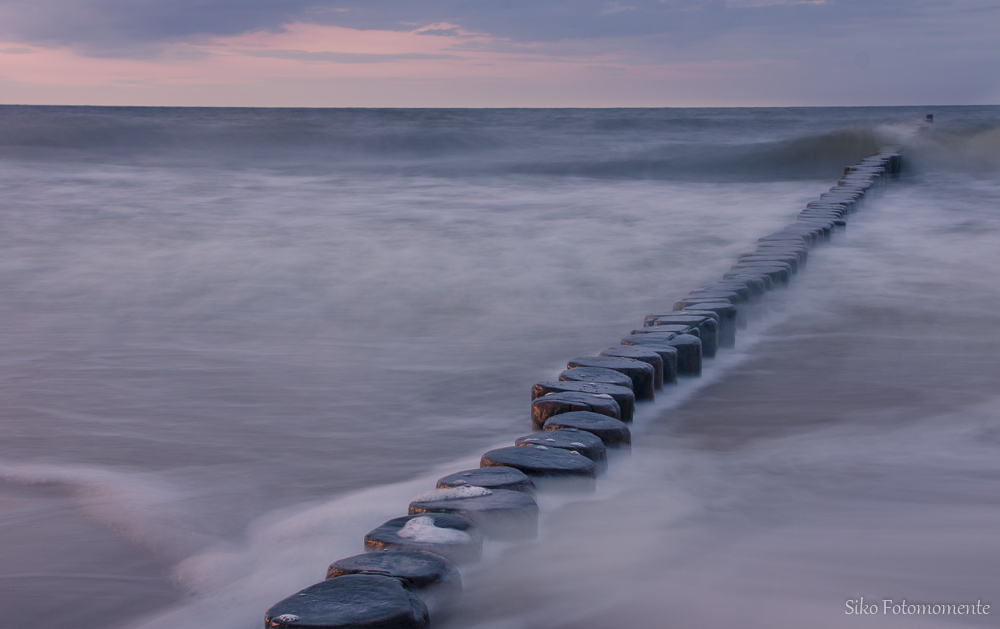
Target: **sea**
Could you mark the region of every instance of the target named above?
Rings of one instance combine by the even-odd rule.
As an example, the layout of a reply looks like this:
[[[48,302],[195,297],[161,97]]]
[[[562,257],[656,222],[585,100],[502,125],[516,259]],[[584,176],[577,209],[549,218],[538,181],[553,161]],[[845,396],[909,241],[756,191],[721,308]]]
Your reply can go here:
[[[0,118],[0,624],[55,629],[259,629],[269,606],[324,578],[329,563],[363,551],[363,537],[446,474],[477,466],[482,453],[530,432],[530,386],[556,376],[574,357],[595,355],[691,290],[720,277],[760,237],[786,224],[860,159],[890,145],[903,154],[902,175],[874,192],[844,228],[815,250],[789,288],[772,293],[766,317],[740,332],[736,347],[706,361],[702,377],[683,380],[637,408],[630,454],[615,456],[592,494],[541,493],[538,539],[486,544],[482,561],[462,568],[465,595],[432,625],[443,629],[953,627],[996,626],[1000,599],[1000,107],[549,109],[273,109],[2,106]],[[991,605],[988,615],[906,615],[909,603]]]

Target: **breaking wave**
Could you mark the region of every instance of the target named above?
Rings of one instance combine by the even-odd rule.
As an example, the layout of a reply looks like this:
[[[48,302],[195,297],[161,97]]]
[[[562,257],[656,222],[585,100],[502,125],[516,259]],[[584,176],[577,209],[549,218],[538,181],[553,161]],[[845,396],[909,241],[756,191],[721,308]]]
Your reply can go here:
[[[926,124],[917,108],[740,109],[728,110],[649,109],[595,110],[537,109],[448,110],[444,109],[299,109],[46,107],[0,106],[0,157],[59,159],[100,159],[131,164],[172,162],[195,166],[206,161],[225,167],[325,172],[347,168],[439,177],[517,175],[633,180],[640,179],[691,181],[769,181],[834,178],[845,163],[852,163],[886,145],[903,145],[918,165],[938,168],[945,162],[994,171],[1000,163],[1000,133],[994,108],[960,108],[965,127],[949,125],[948,108],[939,112],[940,124]]]

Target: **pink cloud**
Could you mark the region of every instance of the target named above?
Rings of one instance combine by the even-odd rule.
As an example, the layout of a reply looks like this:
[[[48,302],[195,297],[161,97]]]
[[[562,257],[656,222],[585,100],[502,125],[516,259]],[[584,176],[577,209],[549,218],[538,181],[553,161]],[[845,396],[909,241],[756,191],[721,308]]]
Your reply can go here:
[[[581,77],[597,66],[665,76],[701,68],[745,67],[750,62],[730,63],[710,62],[641,66],[607,54],[590,56],[544,54],[531,45],[512,45],[504,40],[463,30],[460,26],[446,23],[427,25],[409,32],[362,30],[294,22],[279,32],[254,32],[231,37],[213,38],[202,43],[172,45],[154,59],[86,58],[67,48],[45,48],[0,42],[0,51],[6,48],[23,54],[0,57],[0,75],[9,80],[45,84],[71,85],[126,81],[173,84],[194,82],[244,83],[272,77],[297,78],[520,78],[532,80]]]
[[[423,25],[411,31],[363,30],[295,22],[274,33],[262,31],[169,46],[156,57],[138,59],[85,57],[68,48],[47,48],[0,42],[0,50],[16,50],[19,54],[0,54],[0,80],[32,97],[5,97],[6,102],[65,102],[127,104],[370,106],[596,105],[614,104],[624,83],[648,84],[737,74],[761,60],[651,63],[610,53],[586,55],[570,48],[514,43],[447,23]],[[309,85],[309,96],[296,95],[294,85]],[[544,100],[523,98],[528,93],[546,93]],[[274,94],[274,84],[284,85],[288,93]],[[517,93],[520,100],[506,101],[502,95]],[[73,88],[88,96],[72,100]],[[36,94],[63,94],[57,99]],[[487,100],[476,100],[477,89]],[[691,104],[675,98],[671,104]],[[366,91],[358,86],[379,85]]]

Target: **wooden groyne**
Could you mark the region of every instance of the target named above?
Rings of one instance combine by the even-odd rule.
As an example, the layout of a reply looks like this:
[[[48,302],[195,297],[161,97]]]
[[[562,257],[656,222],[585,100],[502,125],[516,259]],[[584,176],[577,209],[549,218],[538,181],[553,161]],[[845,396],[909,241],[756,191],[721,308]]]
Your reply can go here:
[[[531,538],[537,534],[538,510],[535,492],[553,489],[591,490],[608,464],[607,449],[631,447],[630,427],[636,403],[654,400],[681,377],[698,377],[704,360],[735,346],[739,331],[765,314],[768,292],[786,287],[807,264],[809,250],[829,240],[861,206],[867,194],[900,173],[901,159],[897,151],[886,149],[847,168],[837,185],[807,204],[793,223],[760,238],[754,251],[741,254],[720,280],[694,289],[659,312],[650,315],[617,346],[591,356],[572,358],[555,380],[536,383],[531,390],[531,424],[535,432],[514,439],[514,445],[485,452],[478,469],[457,471],[438,480],[436,487],[412,499],[406,514],[379,525],[364,537],[362,554],[334,561],[324,580],[274,604],[265,614],[266,629],[366,627],[372,629],[421,629],[429,626],[436,611],[447,607],[461,592],[461,578],[455,565],[479,560],[484,542]]]

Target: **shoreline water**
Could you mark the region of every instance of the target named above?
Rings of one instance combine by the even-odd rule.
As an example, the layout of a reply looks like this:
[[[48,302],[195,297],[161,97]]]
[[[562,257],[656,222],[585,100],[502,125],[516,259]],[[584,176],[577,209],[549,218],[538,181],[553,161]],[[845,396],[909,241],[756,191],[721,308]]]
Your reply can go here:
[[[339,556],[359,552],[356,538],[348,536],[348,543],[342,549],[338,542],[329,542],[328,533],[315,532],[319,539],[328,540],[316,550],[305,548],[311,542],[307,536],[295,541],[294,533],[310,529],[307,521],[299,523],[298,530],[291,516],[303,509],[294,505],[315,504],[317,509],[326,502],[320,496],[332,494],[331,490],[346,491],[357,481],[338,472],[337,465],[327,465],[321,458],[325,445],[328,452],[336,452],[342,457],[349,448],[363,449],[365,453],[382,452],[384,454],[344,461],[347,467],[364,470],[363,483],[370,483],[380,476],[411,477],[415,458],[390,440],[382,442],[395,432],[404,438],[415,438],[423,449],[420,459],[446,464],[449,451],[478,452],[496,440],[483,431],[504,439],[520,430],[527,432],[523,415],[524,382],[535,376],[526,372],[531,369],[548,377],[553,370],[558,370],[560,358],[586,353],[587,347],[594,350],[615,343],[625,332],[623,325],[635,326],[636,313],[644,314],[649,308],[640,302],[629,301],[626,295],[652,291],[661,296],[716,275],[722,269],[711,266],[730,263],[729,257],[747,246],[770,225],[786,221],[798,205],[797,198],[806,198],[817,193],[817,184],[806,180],[787,187],[784,183],[763,183],[756,190],[743,184],[737,190],[713,192],[710,185],[677,187],[672,184],[662,188],[659,184],[616,184],[605,187],[579,179],[562,183],[556,193],[567,196],[565,209],[548,200],[548,208],[563,212],[561,225],[544,225],[554,230],[552,239],[534,240],[533,244],[548,247],[559,246],[556,236],[569,238],[584,236],[587,245],[599,244],[599,239],[588,236],[588,230],[601,225],[601,217],[594,209],[623,203],[642,203],[633,214],[619,212],[607,225],[624,220],[628,228],[615,231],[612,237],[631,241],[632,238],[639,237],[639,255],[629,259],[628,264],[602,271],[600,266],[582,267],[593,274],[597,284],[571,284],[572,291],[581,291],[587,297],[575,305],[559,304],[560,308],[536,309],[531,318],[501,305],[499,319],[488,312],[498,304],[489,302],[476,309],[469,308],[471,301],[453,300],[430,307],[418,304],[418,312],[412,319],[430,325],[417,326],[416,332],[405,330],[399,320],[402,305],[408,301],[388,301],[389,306],[382,312],[365,309],[362,314],[378,316],[368,328],[362,330],[368,336],[356,334],[358,328],[348,328],[349,334],[335,340],[340,354],[324,353],[321,345],[312,349],[318,360],[340,360],[356,366],[371,362],[367,372],[388,374],[388,382],[401,383],[390,401],[389,416],[381,416],[386,406],[368,406],[368,413],[357,413],[365,410],[365,404],[333,395],[316,396],[329,381],[335,383],[335,391],[363,391],[357,400],[364,400],[366,395],[384,395],[385,381],[374,386],[360,380],[337,380],[345,375],[321,369],[310,375],[310,369],[315,369],[311,355],[299,353],[296,361],[288,358],[295,353],[304,345],[299,343],[293,346],[296,352],[274,353],[278,337],[261,336],[247,345],[250,334],[243,334],[238,325],[253,324],[252,320],[241,323],[230,330],[212,325],[203,328],[201,337],[175,336],[193,342],[182,347],[183,351],[164,352],[161,340],[150,336],[150,329],[139,324],[136,315],[145,316],[141,309],[128,316],[116,315],[114,311],[88,311],[87,303],[65,299],[75,293],[50,289],[51,287],[60,288],[51,282],[57,275],[39,276],[44,282],[36,282],[36,286],[47,286],[48,293],[41,293],[54,308],[65,304],[83,304],[81,321],[100,322],[105,317],[106,329],[101,332],[124,341],[116,346],[102,345],[102,340],[89,337],[89,344],[72,347],[72,350],[58,356],[76,367],[74,370],[59,370],[43,362],[27,362],[28,368],[15,362],[6,363],[17,368],[17,376],[29,379],[17,385],[20,390],[8,386],[16,381],[7,379],[8,390],[17,394],[7,410],[34,423],[19,424],[16,435],[8,424],[5,435],[15,439],[8,442],[18,447],[19,465],[38,457],[41,444],[46,444],[51,463],[68,473],[64,477],[69,487],[79,486],[79,476],[73,476],[89,465],[98,470],[107,469],[109,462],[123,472],[119,482],[143,477],[135,474],[137,462],[122,465],[121,456],[134,456],[130,452],[141,453],[143,441],[157,445],[165,454],[147,461],[151,466],[150,480],[166,481],[159,496],[156,481],[137,490],[139,511],[145,511],[145,521],[126,523],[116,516],[128,515],[120,510],[123,500],[105,487],[97,487],[96,491],[105,493],[107,507],[97,518],[113,529],[130,531],[129,538],[143,550],[142,552],[163,552],[175,578],[183,587],[205,598],[182,607],[166,617],[199,618],[212,611],[212,602],[218,604],[216,610],[231,610],[225,614],[231,618],[232,601],[217,596],[225,591],[225,573],[232,566],[245,566],[248,558],[240,555],[246,538],[260,544],[254,548],[261,553],[255,557],[263,562],[269,556],[264,548],[270,541],[291,554],[300,553],[314,563],[328,563]],[[224,430],[223,417],[191,412],[197,405],[207,403],[206,408],[224,408],[226,413],[244,414],[243,430],[249,430],[246,443],[227,450],[220,436],[195,432],[196,440],[205,440],[205,445],[193,443],[194,451],[184,452],[170,444],[183,446],[183,439],[175,439],[166,431],[172,421],[168,413],[160,412],[159,405],[175,413],[192,414],[199,422],[191,422],[188,430],[197,424],[206,427],[217,424]],[[315,457],[320,464],[291,478],[295,483],[283,499],[286,505],[259,523],[251,524],[248,534],[244,535],[244,521],[254,522],[254,511],[269,511],[268,506],[277,494],[278,484],[273,489],[257,487],[257,480],[245,476],[259,461],[278,462],[277,466],[272,465],[276,479],[282,479],[283,459],[290,462],[296,457]],[[196,290],[193,298],[186,296],[176,302],[187,305],[188,311],[174,309],[174,303],[142,287],[148,279],[160,280],[172,277],[166,274],[152,275],[142,268],[142,273],[127,272],[123,269],[111,277],[138,292],[138,299],[157,297],[157,306],[170,312],[175,321],[190,322],[216,308],[222,316],[230,316],[230,301],[198,303]],[[52,420],[45,414],[24,415],[24,408],[65,413],[68,402],[85,402],[82,413],[79,404],[72,409],[75,414],[65,414],[66,426],[98,426],[101,442],[93,441],[108,452],[81,467],[73,458],[88,453],[88,437],[63,443],[73,443],[72,448],[65,448],[58,440],[46,441],[48,438],[41,428],[52,428]],[[5,284],[7,295],[15,295],[21,300],[13,310],[8,300],[7,338],[13,338],[13,332],[27,330],[40,336],[57,330],[66,334],[53,337],[60,340],[73,340],[69,333],[74,331],[51,313],[31,321],[27,317],[31,302],[19,283]],[[295,416],[313,416],[312,403],[339,406],[346,421],[359,421],[358,427],[367,430],[370,442],[349,435],[337,435],[337,440],[322,436],[324,423],[316,413],[316,421],[300,424]],[[169,366],[159,371],[146,370],[143,385],[149,391],[194,393],[194,405],[170,407],[170,395],[144,397],[150,393],[129,386],[129,371],[144,373],[142,370],[151,356]],[[482,362],[488,356],[487,367],[473,377],[457,381],[474,393],[460,394],[459,401],[452,407],[437,405],[432,402],[439,391],[456,391],[453,368]],[[637,225],[645,229],[655,224],[648,210],[663,204],[662,194],[669,193],[668,203],[680,203],[676,212],[668,212],[667,219],[671,229],[643,235],[637,233]],[[434,221],[430,213],[406,228],[456,230],[456,237],[476,237],[476,231],[464,231],[462,216],[453,221]],[[85,273],[77,275],[74,280],[84,287],[100,287],[102,296],[127,307],[135,307],[125,292],[110,290]],[[9,180],[5,185],[15,192],[14,200],[38,208],[44,202],[67,205],[67,200],[48,192],[35,202],[24,187],[19,190]],[[183,254],[211,264],[232,256],[229,250],[184,247]],[[258,448],[248,440],[272,438],[266,428],[271,421],[291,434],[285,442],[270,442],[275,447]],[[345,348],[364,348],[380,337],[371,336],[368,330],[389,334],[375,345],[380,349],[394,347],[395,355],[374,356],[363,351],[343,353]],[[747,211],[758,212],[752,220],[733,214],[713,214],[712,208],[742,200]],[[75,380],[85,382],[88,377],[92,383],[113,383],[97,396],[89,399],[81,394],[89,389],[78,388],[73,395],[66,396],[67,391],[72,392]],[[24,387],[33,377],[38,383],[59,383],[58,394],[43,405],[33,398],[41,390],[51,390],[52,387]],[[77,190],[98,190],[98,180],[78,171],[63,182],[73,182]],[[649,277],[648,270],[664,262],[664,256],[674,265],[677,276],[668,280]],[[192,276],[183,256],[160,259],[179,264],[182,271],[195,280],[198,289],[211,291],[226,286],[226,282],[202,286],[199,278]],[[440,333],[463,318],[487,316],[488,325],[452,328],[456,335],[449,337]],[[129,416],[146,417],[145,421],[134,423],[136,428],[148,425],[150,415],[165,428],[144,435],[137,431],[133,436]],[[213,474],[230,495],[214,489],[192,491],[202,474]],[[393,511],[378,522],[399,513],[399,505],[429,487],[419,486],[419,492],[401,488],[395,502],[386,498]],[[38,342],[11,346],[28,350],[25,355],[43,357],[50,350]],[[5,271],[9,281],[15,268],[24,269],[27,258],[8,255]],[[289,514],[289,520],[276,528],[289,534],[286,537],[267,537],[268,522],[281,522],[281,513]],[[293,368],[288,376],[270,374],[271,384],[259,374],[268,374],[267,363]],[[545,193],[526,185],[516,192],[521,198],[513,197],[518,203]],[[490,283],[505,299],[520,298],[522,290]],[[227,387],[226,382],[265,384],[258,392],[247,395],[245,388]],[[290,591],[291,580],[282,583],[282,576],[273,574],[272,591]],[[438,266],[433,280],[439,282],[457,268],[447,264]],[[596,258],[603,263],[615,260],[614,248],[599,249]],[[81,232],[82,242],[98,245],[86,221]],[[225,352],[232,352],[231,357],[246,362],[247,369],[233,371]],[[891,232],[879,233],[885,240],[874,243],[875,246],[898,246]],[[289,411],[278,417],[267,417],[269,411],[287,402]],[[254,181],[252,176],[236,180],[250,188],[263,182],[270,184],[265,178]],[[584,217],[573,207],[579,201],[592,204]],[[266,277],[266,282],[280,281],[293,277],[290,272]],[[491,195],[511,191],[500,181],[490,190]],[[467,190],[455,187],[453,193],[457,204],[466,197]],[[214,339],[208,333],[238,333],[224,339],[223,344]],[[484,214],[490,229],[503,228],[505,225]],[[125,406],[126,413],[116,404],[130,397],[141,402]],[[574,276],[559,269],[553,281],[563,281]],[[306,442],[310,435],[322,435],[321,441],[311,448]],[[564,315],[580,305],[591,310],[578,311],[568,322]],[[120,180],[134,185],[134,173],[123,172]],[[223,280],[244,279],[223,268]],[[448,441],[452,448],[427,447],[432,442]],[[171,379],[187,367],[191,376],[182,380]],[[348,448],[329,448],[339,440],[347,439]],[[117,199],[120,202],[134,197],[134,192],[125,191]],[[563,325],[539,323],[552,315]],[[798,356],[791,365],[808,365],[806,357]],[[224,504],[223,499],[231,501],[229,508],[212,508],[211,503]],[[226,230],[227,223],[220,221],[209,225],[212,228]],[[334,310],[330,310],[330,322],[343,323]],[[532,221],[519,218],[510,225],[532,225]],[[274,314],[294,314],[292,310],[265,313],[265,321]],[[976,355],[976,348],[962,345],[961,352]],[[937,329],[943,323],[928,318],[927,326]],[[495,207],[511,203],[512,196],[502,197]],[[450,284],[453,290],[469,287],[464,282]],[[702,212],[702,219],[690,216],[693,207]],[[509,261],[504,257],[497,258],[509,273]],[[855,236],[854,222],[847,233],[848,241]],[[234,299],[231,304],[253,304],[253,301]],[[149,626],[156,626],[166,620],[154,617]],[[251,325],[245,327],[247,333],[265,328]],[[721,424],[720,433],[739,426]],[[516,254],[523,255],[530,250],[514,246]],[[194,197],[174,199],[184,206]],[[954,254],[954,243],[946,242],[946,251]],[[67,260],[88,261],[88,256],[70,257]],[[807,277],[818,275],[816,267],[810,267]],[[4,454],[9,463],[14,450],[9,448]],[[102,250],[93,246],[87,253],[92,256]],[[309,290],[309,285],[292,284],[293,288]],[[313,307],[299,299],[295,307]],[[671,412],[668,422],[672,424],[679,411]],[[746,221],[726,228],[726,221]],[[188,459],[178,466],[177,453]],[[311,221],[321,220],[319,213],[309,215]],[[408,195],[404,187],[398,187],[401,198]],[[602,194],[592,203],[586,195]],[[268,400],[269,395],[284,390],[284,394]],[[361,502],[371,495],[351,496]],[[808,339],[814,332],[807,330],[800,334]],[[20,242],[17,256],[27,251]],[[444,293],[430,292],[431,301]],[[516,302],[521,307],[541,302]],[[384,453],[404,453],[403,457],[387,456]],[[103,273],[112,268],[109,264],[99,267]],[[558,248],[559,254],[573,251],[569,248]],[[260,261],[236,257],[242,263]],[[213,463],[213,459],[225,461],[225,467]],[[630,277],[617,289],[614,284],[622,282],[622,277]],[[671,245],[657,248],[657,240]],[[414,257],[397,259],[402,262],[417,260]],[[433,282],[419,285],[420,288],[433,287]],[[697,404],[700,394],[692,399],[688,404]],[[798,408],[809,408],[801,401],[796,402]],[[328,290],[321,282],[312,287]],[[904,230],[898,235],[910,237],[913,235]],[[890,270],[899,262],[887,261]],[[953,241],[957,233],[945,231]],[[232,402],[231,407],[218,404],[222,401]],[[934,269],[917,266],[923,273]],[[455,318],[442,314],[454,310]],[[77,327],[88,332],[99,328]],[[920,231],[926,223],[913,224]],[[184,564],[184,557],[198,558]],[[683,232],[688,240],[674,237]],[[493,249],[496,253],[512,243]],[[245,456],[234,456],[242,448]],[[121,254],[129,254],[131,249],[122,249]],[[102,421],[97,424],[94,419],[103,415]],[[440,345],[443,338],[452,344]],[[363,295],[362,290],[347,295]],[[982,386],[982,382],[973,380],[972,384]],[[764,207],[769,200],[775,207]],[[521,281],[527,276],[514,274]],[[18,261],[19,267],[12,266],[11,261]],[[566,300],[566,295],[558,294],[560,300]],[[434,207],[427,196],[428,208]],[[205,368],[214,361],[214,369]],[[273,206],[274,197],[266,199]],[[206,386],[199,391],[199,381]],[[474,414],[468,414],[468,409],[476,409]],[[412,299],[416,292],[406,293]],[[145,347],[132,341],[143,341]],[[346,510],[343,504],[335,510]],[[378,292],[378,297],[391,291]],[[135,226],[135,218],[127,219]],[[54,242],[62,235],[53,235]],[[123,219],[127,214],[117,211]],[[201,209],[213,209],[202,204]],[[70,216],[64,213],[60,221]],[[84,504],[92,499],[85,496]],[[875,271],[860,269],[869,274]],[[278,293],[283,297],[292,293]],[[380,371],[382,367],[389,367],[387,371]]]

